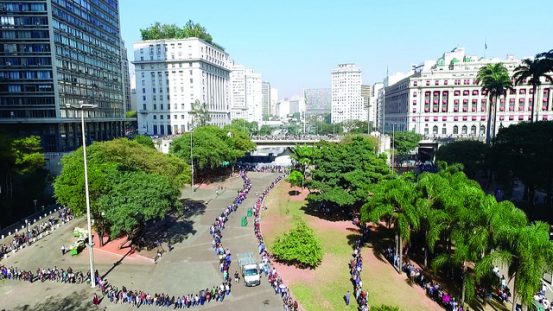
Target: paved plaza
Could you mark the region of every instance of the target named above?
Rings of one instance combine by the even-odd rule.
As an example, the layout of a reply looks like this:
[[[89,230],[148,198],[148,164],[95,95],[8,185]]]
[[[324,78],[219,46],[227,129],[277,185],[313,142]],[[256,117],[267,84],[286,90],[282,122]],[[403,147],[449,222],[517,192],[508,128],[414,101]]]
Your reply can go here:
[[[222,282],[222,275],[219,271],[219,262],[211,246],[212,237],[209,233],[209,227],[217,216],[231,203],[242,185],[242,180],[238,177],[234,177],[221,184],[225,189],[217,196],[215,192],[216,185],[207,189],[201,188],[194,192],[187,188],[183,197],[206,202],[204,206],[194,211],[194,215],[170,228],[169,231],[178,232],[182,241],[173,245],[174,249],[170,252],[165,252],[156,265],[147,257],[133,255],[124,258],[119,264],[113,265],[123,257],[101,250],[95,250],[96,266],[101,276],[109,271],[106,277],[107,281],[118,287],[125,286],[130,290],[142,290],[149,293],[166,293],[173,296],[195,293],[202,288],[209,288]],[[91,310],[98,309],[91,304],[93,294],[100,290],[90,288],[86,285],[66,284],[38,281],[32,284],[21,281],[0,281],[0,310],[37,310],[41,311],[68,310]],[[67,224],[39,242],[0,262],[1,265],[18,267],[27,270],[35,271],[39,268],[59,267],[65,269],[69,266],[75,270],[86,271],[88,267],[88,254],[85,250],[78,256],[72,257],[68,254],[62,256],[60,249],[62,244],[69,245],[72,240],[72,231],[75,226],[83,227],[85,223],[83,219],[77,219]],[[246,215],[247,208],[253,206],[257,193],[261,193],[278,175],[266,173],[249,173],[252,183],[252,188],[247,198],[231,216],[223,232],[223,246],[231,250],[233,262],[230,272],[238,271],[236,254],[243,252],[257,253],[257,242],[253,233],[253,219],[249,218],[248,227],[240,227],[240,218]],[[259,287],[247,288],[241,283],[233,286],[231,295],[222,302],[210,303],[198,308],[213,310],[282,310],[282,302],[265,279]],[[100,305],[101,310],[129,310],[136,309],[127,304],[113,304],[106,299]],[[159,310],[154,306],[142,306],[139,310]]]

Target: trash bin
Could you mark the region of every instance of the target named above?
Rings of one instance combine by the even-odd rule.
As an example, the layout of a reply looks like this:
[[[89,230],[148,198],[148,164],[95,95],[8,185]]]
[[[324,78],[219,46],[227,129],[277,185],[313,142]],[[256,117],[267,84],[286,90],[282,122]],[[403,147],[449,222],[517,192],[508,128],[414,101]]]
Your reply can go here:
[[[247,217],[252,217],[253,216],[253,212],[252,208],[249,208],[247,211]]]
[[[248,223],[247,218],[246,216],[245,216],[241,218],[241,225],[242,227],[246,227]]]

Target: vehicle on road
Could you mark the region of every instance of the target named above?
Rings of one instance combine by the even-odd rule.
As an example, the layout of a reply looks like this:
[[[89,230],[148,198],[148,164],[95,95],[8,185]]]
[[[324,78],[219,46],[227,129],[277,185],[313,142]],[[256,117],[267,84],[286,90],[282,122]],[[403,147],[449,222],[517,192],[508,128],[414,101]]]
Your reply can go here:
[[[238,262],[242,276],[246,286],[250,287],[260,285],[260,281],[261,277],[259,269],[259,266],[257,262],[253,257],[252,253],[243,253],[238,255]]]

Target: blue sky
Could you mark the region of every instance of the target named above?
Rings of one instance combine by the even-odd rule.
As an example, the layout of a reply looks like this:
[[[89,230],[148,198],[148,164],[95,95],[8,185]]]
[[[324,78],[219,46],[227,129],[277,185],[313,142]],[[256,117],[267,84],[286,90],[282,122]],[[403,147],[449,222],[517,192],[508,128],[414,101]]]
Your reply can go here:
[[[387,65],[390,72],[407,71],[412,64],[435,58],[457,46],[465,47],[469,54],[484,55],[484,42],[487,41],[487,55],[503,58],[508,54],[525,57],[553,48],[553,17],[553,0],[466,0],[462,1],[440,0],[259,0],[120,0],[120,9],[122,33],[132,61],[132,43],[140,39],[139,29],[146,27],[155,22],[183,24],[190,19],[205,26],[218,44],[222,45],[235,61],[256,70],[279,91],[281,98],[301,94],[304,88],[330,87],[330,71],[339,63],[354,62],[363,70],[363,83],[371,84],[385,77]]]

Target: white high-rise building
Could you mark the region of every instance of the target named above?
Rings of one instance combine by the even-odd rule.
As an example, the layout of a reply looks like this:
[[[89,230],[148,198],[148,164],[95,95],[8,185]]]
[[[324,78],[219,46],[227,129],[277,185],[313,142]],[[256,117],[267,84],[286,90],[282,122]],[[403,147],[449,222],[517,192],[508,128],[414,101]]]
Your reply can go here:
[[[367,111],[363,104],[363,98],[361,92],[361,86],[362,82],[361,71],[355,64],[340,64],[337,68],[332,71],[331,98],[331,123],[338,123],[349,120],[358,120],[367,121]]]
[[[151,135],[169,135],[182,133],[191,129],[193,119],[190,113],[194,102],[205,104],[210,117],[210,124],[221,126],[229,123],[229,81],[232,62],[227,53],[219,47],[197,38],[187,38],[185,39],[169,39],[141,41],[134,44],[134,60],[136,75],[136,89],[139,133]]]
[[[277,115],[277,103],[279,102],[278,89],[272,87],[270,91],[271,95],[270,94],[271,104],[271,109],[270,114],[273,115]]]
[[[234,65],[230,74],[231,86],[231,119],[243,119],[249,122],[256,122],[261,123],[263,118],[263,91],[261,74],[257,73],[251,69],[246,68],[242,65]]]
[[[396,82],[385,86],[384,128],[385,132],[391,132],[393,128],[397,131],[414,131],[427,137],[438,138],[452,138],[465,137],[484,139],[488,121],[489,96],[478,83],[476,77],[479,69],[488,64],[501,63],[508,69],[511,76],[521,61],[509,55],[506,59],[484,58],[465,54],[464,48],[457,48],[445,53],[436,60],[425,62],[420,70]],[[529,120],[532,112],[532,86],[526,83],[514,87],[498,99],[495,132],[503,127]],[[535,111],[538,115],[536,120],[553,120],[552,80],[543,79],[536,95]],[[490,127],[494,130],[493,122]]]
[[[369,106],[368,121],[373,124],[373,127],[377,130],[379,130],[379,125],[378,127],[379,121],[379,102],[378,100],[379,94],[383,88],[383,83],[380,82],[374,83],[371,88],[371,95],[369,99]]]

